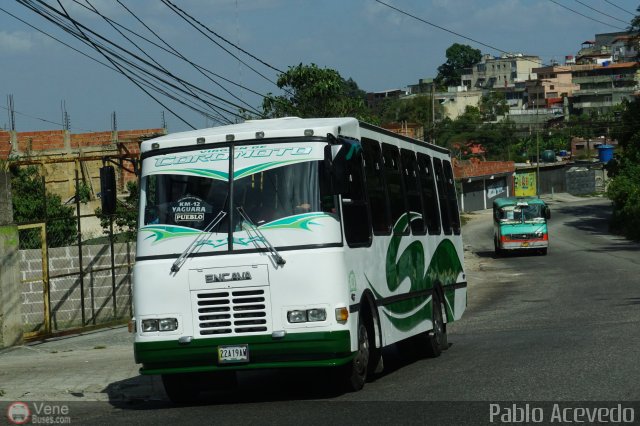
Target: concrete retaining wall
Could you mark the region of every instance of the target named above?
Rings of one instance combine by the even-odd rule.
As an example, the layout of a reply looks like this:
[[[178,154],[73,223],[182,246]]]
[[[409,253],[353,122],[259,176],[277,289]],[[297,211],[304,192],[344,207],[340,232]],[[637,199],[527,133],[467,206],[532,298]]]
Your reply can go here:
[[[82,264],[84,274],[80,275],[80,260],[77,246],[54,248],[49,249],[48,253],[50,304],[52,322],[51,327],[52,331],[103,323],[129,318],[131,314],[131,267],[135,258],[135,243],[114,244],[115,270],[115,285],[111,274],[111,257],[109,245],[84,245],[82,251]],[[42,252],[38,249],[32,250],[20,250],[20,257],[22,289],[22,315],[25,332],[42,330],[44,323],[44,308],[42,260]],[[82,287],[84,291],[84,308],[85,320],[83,325],[82,318]],[[115,288],[115,308],[114,303],[114,286]]]

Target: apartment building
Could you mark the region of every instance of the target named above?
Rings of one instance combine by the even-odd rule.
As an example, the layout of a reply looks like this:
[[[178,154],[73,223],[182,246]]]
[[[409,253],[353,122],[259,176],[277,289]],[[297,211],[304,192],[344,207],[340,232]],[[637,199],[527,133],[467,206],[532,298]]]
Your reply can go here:
[[[573,112],[579,114],[595,111],[601,113],[621,103],[623,99],[630,99],[640,88],[640,62],[623,62],[621,63],[606,63],[602,65],[591,64],[587,65],[576,65],[573,70],[573,83],[579,85],[580,89],[573,92],[572,105]]]
[[[551,108],[556,107],[561,108],[563,104],[564,98],[571,97],[575,91],[579,90],[581,87],[572,81],[572,66],[561,66],[556,65],[537,68],[532,69],[538,78],[534,80],[527,80],[525,84],[528,96],[527,105],[529,109]]]
[[[540,67],[542,63],[541,59],[537,56],[524,55],[520,53],[515,54],[504,54],[499,57],[494,57],[490,55],[484,55],[480,63],[476,64],[462,76],[462,85],[472,89],[478,89],[491,90],[511,87],[515,87],[516,83],[523,82],[530,79],[535,78],[534,68]]]

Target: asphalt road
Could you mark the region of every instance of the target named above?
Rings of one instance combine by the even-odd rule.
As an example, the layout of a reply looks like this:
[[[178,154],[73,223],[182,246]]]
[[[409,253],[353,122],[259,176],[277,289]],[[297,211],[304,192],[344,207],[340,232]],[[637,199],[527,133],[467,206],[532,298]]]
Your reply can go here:
[[[469,306],[462,320],[449,326],[449,340],[452,346],[437,359],[418,359],[392,347],[384,351],[385,371],[358,393],[339,394],[332,389],[324,371],[271,371],[242,374],[238,390],[205,394],[200,404],[188,407],[172,407],[161,395],[155,400],[84,404],[73,408],[74,417],[79,416],[84,424],[154,424],[187,420],[191,423],[233,424],[249,422],[259,424],[328,423],[489,424],[491,404],[500,403],[500,416],[514,404],[544,407],[547,421],[553,401],[562,401],[566,404],[615,406],[622,402],[634,407],[634,422],[640,422],[640,361],[640,246],[608,233],[609,201],[598,198],[588,198],[577,202],[553,203],[550,225],[550,248],[547,256],[525,254],[494,258],[491,215],[486,212],[473,215],[464,229],[469,286]]]

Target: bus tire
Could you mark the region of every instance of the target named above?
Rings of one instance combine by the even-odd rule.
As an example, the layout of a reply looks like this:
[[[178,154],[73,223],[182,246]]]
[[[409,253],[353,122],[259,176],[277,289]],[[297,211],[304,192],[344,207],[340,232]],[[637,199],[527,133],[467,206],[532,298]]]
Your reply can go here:
[[[372,341],[372,337],[369,332],[370,328],[361,313],[358,318],[358,324],[357,328],[358,338],[358,348],[352,360],[340,369],[340,377],[343,386],[346,391],[358,391],[362,389],[366,381],[369,370],[370,350]]]
[[[544,256],[545,255],[547,255],[548,250],[546,247],[539,250],[541,251],[539,253]]]
[[[446,324],[443,319],[443,303],[441,299],[440,292],[434,288],[432,303],[432,322],[433,326],[432,330],[423,334],[423,339],[422,351],[426,357],[433,358],[440,356],[443,350],[448,349],[448,341],[446,331]]]
[[[196,376],[187,373],[183,374],[178,374],[162,374],[162,380],[165,390],[165,391],[171,402],[178,405],[182,405],[195,402],[197,400],[200,390]]]
[[[494,249],[495,257],[501,257],[503,253],[502,249],[500,248],[496,238],[494,238]]]

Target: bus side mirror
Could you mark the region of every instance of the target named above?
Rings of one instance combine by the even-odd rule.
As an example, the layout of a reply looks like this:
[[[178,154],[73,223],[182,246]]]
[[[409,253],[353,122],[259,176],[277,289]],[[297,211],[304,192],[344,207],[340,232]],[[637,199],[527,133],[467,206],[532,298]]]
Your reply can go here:
[[[324,149],[324,159],[325,169],[328,173],[325,174],[327,188],[330,188],[330,193],[334,195],[346,193],[348,188],[347,181],[348,178],[347,163],[345,152],[347,149],[342,145],[327,145]]]
[[[546,207],[545,205],[544,210],[545,219],[549,220],[551,216],[550,212],[550,208],[547,206]]]
[[[104,166],[100,168],[101,204],[102,213],[106,215],[114,214],[116,209],[116,189],[115,172],[113,166]]]

